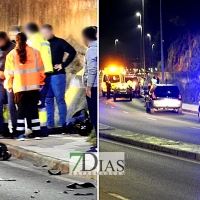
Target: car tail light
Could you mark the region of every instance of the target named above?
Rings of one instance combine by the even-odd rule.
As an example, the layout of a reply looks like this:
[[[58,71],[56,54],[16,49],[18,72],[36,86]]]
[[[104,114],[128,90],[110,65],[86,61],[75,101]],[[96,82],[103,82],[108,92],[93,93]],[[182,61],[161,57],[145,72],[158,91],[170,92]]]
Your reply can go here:
[[[181,100],[182,100],[182,95],[180,93],[178,99]]]
[[[154,92],[152,94],[152,99],[156,99],[156,96]]]

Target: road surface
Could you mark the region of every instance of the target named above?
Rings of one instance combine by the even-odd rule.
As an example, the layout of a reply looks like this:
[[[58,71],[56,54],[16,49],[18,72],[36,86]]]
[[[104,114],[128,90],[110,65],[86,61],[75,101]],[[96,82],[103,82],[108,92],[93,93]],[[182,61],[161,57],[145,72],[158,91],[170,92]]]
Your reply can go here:
[[[66,186],[71,183],[79,181],[83,182],[88,181],[88,179],[74,178],[68,175],[54,176],[49,176],[46,169],[35,167],[31,164],[23,161],[12,158],[11,161],[6,162],[0,161],[0,200],[28,200],[32,199],[41,200],[65,200],[63,199],[72,200],[77,200],[81,199],[86,200],[96,200],[97,198],[96,188],[94,189],[79,189],[72,191],[68,191],[68,194],[63,193],[63,191],[67,190]],[[91,196],[75,196],[74,193],[89,193],[87,192],[95,194]],[[17,181],[2,181],[2,179],[13,179]],[[48,180],[51,183],[47,183]]]
[[[123,144],[118,143],[104,140],[100,140],[100,150],[103,152],[125,152],[125,158],[126,156],[125,165],[125,176],[100,176],[100,200],[200,200],[200,163],[193,161],[179,158],[157,152],[142,149]]]
[[[144,102],[140,99],[133,99],[133,102],[123,101],[113,102],[113,99],[108,100],[102,97],[100,100],[100,123],[111,126],[117,128],[143,134],[175,140],[181,141],[187,143],[200,144],[200,126],[197,115],[190,113],[177,114],[177,113],[171,111],[163,112],[159,111],[152,115],[146,113],[146,110],[144,106]]]

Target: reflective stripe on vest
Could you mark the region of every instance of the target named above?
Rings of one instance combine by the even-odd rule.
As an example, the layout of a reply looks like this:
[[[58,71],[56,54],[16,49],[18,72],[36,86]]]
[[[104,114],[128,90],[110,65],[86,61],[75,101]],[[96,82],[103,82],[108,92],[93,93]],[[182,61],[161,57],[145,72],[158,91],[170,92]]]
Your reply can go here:
[[[6,73],[13,75],[14,75],[14,70],[5,70],[5,74]]]
[[[36,55],[37,50],[36,49],[32,49],[34,50],[34,58],[36,66],[36,70],[35,68],[31,69],[23,70],[8,70],[6,71],[10,74],[14,74],[14,73],[18,74],[31,73],[38,72],[44,70],[44,66],[43,66],[39,68],[37,57],[37,53]],[[16,60],[15,52],[13,49],[11,52],[15,60]],[[15,62],[16,64],[16,61]]]
[[[40,89],[40,85],[32,85],[28,86],[24,86],[20,87],[21,92],[22,91],[31,90]]]
[[[40,126],[43,127],[47,125],[47,115],[46,108],[42,108],[44,109],[38,109],[39,114]]]
[[[38,69],[34,68],[25,70],[16,70],[15,73],[18,74],[24,74],[38,72],[44,70],[44,67],[39,67],[41,68],[36,68]]]
[[[41,45],[42,46],[46,46],[50,47],[50,44],[46,42],[42,42]]]

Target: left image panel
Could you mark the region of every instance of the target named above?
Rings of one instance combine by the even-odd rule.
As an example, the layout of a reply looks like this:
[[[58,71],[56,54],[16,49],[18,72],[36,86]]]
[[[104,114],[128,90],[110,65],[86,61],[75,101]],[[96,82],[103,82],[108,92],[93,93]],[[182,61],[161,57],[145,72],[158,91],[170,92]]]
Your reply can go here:
[[[4,0],[0,0],[1,17],[0,22],[0,165],[1,171],[0,180],[1,184],[0,199],[5,200],[13,199],[17,200],[33,198],[54,200],[59,199],[97,199],[97,173],[86,173],[90,171],[95,171],[97,158],[96,154],[97,150],[98,92],[97,86],[98,80],[98,33],[97,0]]]

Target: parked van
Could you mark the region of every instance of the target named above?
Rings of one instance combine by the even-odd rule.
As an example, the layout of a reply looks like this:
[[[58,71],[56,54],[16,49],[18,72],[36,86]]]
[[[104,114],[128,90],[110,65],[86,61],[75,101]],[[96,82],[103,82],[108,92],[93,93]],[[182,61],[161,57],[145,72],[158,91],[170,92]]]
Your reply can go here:
[[[111,89],[110,87],[110,92],[113,93],[115,89],[119,84],[124,83],[125,83],[125,71],[123,67],[114,66],[110,66],[108,67],[103,70],[103,74],[101,84],[102,95],[105,97],[107,93],[107,85],[109,82]]]

